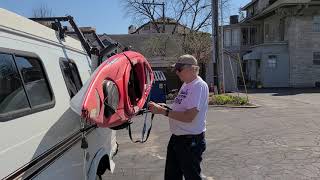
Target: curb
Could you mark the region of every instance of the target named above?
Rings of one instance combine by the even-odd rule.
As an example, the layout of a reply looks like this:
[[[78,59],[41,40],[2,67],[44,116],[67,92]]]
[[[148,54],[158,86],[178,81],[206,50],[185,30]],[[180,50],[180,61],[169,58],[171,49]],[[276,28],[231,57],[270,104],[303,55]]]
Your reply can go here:
[[[230,105],[208,105],[208,107],[215,107],[230,108],[257,108],[261,107],[261,105],[253,104],[251,105],[242,106]],[[170,103],[166,102],[168,103],[166,104],[170,104],[173,102],[168,102]]]
[[[232,105],[209,105],[209,107],[216,107],[231,108],[257,108],[261,107],[261,105],[257,105],[255,104],[253,105],[240,106]]]

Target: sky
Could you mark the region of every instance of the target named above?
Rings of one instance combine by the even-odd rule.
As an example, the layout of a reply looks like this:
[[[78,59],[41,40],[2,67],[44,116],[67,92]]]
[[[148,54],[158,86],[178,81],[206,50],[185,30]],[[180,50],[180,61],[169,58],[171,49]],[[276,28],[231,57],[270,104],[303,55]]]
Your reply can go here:
[[[107,34],[127,34],[129,26],[134,23],[131,17],[127,15],[125,10],[119,0],[52,0],[0,0],[0,7],[16,13],[23,16],[27,17],[31,17],[33,13],[34,9],[40,8],[41,6],[45,6],[51,9],[54,16],[62,16],[69,15],[73,16],[78,26],[91,26],[96,28],[98,34],[106,33]],[[230,7],[231,14],[238,14],[238,9],[246,4],[252,0],[231,0]]]

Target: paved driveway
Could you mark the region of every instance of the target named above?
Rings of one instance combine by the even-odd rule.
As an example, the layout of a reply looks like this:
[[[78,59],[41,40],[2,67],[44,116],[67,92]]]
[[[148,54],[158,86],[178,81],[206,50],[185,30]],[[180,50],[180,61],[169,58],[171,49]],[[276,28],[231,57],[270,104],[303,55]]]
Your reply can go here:
[[[250,99],[263,107],[252,109],[234,109],[212,108],[209,109],[207,121],[207,149],[204,156],[203,169],[203,176],[208,180],[258,180],[262,179],[271,180],[295,180],[320,179],[320,117],[320,93],[312,91],[307,93],[297,92],[276,91],[274,90],[260,92],[250,94]],[[166,147],[170,134],[168,130],[168,123],[164,117],[159,116],[155,117],[154,126],[150,139],[146,144],[134,144],[130,142],[126,131],[118,131],[118,140],[120,144],[120,149],[118,154],[115,158],[116,168],[114,174],[106,174],[103,179],[126,180],[162,180],[164,168],[166,151]],[[141,126],[143,118],[139,117],[134,125],[136,134]],[[140,133],[134,135],[140,137]]]

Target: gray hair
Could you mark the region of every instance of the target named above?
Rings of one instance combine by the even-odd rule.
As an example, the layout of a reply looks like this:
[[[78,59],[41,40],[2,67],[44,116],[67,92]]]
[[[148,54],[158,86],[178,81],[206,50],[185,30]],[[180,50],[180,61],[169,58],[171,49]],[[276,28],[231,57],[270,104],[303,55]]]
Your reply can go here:
[[[200,67],[196,65],[190,65],[186,64],[188,65],[184,65],[185,67],[192,68],[193,72],[197,73],[196,74],[196,75],[200,75],[199,74]]]

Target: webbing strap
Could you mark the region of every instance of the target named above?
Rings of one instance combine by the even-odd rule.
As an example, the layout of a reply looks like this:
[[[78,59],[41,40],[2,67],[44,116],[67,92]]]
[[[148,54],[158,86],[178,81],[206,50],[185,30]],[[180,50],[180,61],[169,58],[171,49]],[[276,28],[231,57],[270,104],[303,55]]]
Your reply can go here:
[[[132,137],[131,126],[131,124],[128,125],[128,131],[130,139],[133,143],[143,143],[147,141],[149,137],[152,127],[154,116],[156,114],[152,114],[151,117],[150,126],[147,132],[147,135],[145,139],[143,139],[144,137],[144,133],[143,131],[143,135],[141,140],[136,140],[134,141]],[[151,112],[148,110],[142,110],[137,114],[141,114]],[[170,110],[172,110],[169,106],[165,105],[161,105],[161,106],[166,108]],[[144,122],[144,127],[145,129],[146,122]]]
[[[152,127],[153,120],[154,118],[154,114],[152,114],[151,117],[150,126],[147,132],[146,138],[144,139],[143,140],[143,136],[141,140],[136,140],[134,141],[132,137],[131,124],[128,126],[128,131],[130,139],[133,143],[144,143],[148,140]],[[144,124],[145,126],[145,123]]]

